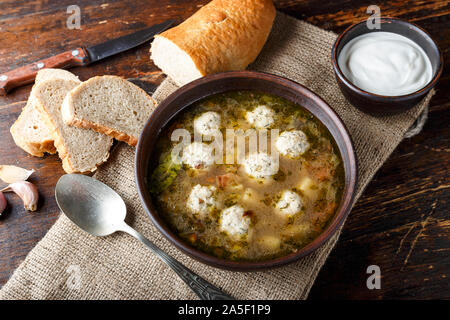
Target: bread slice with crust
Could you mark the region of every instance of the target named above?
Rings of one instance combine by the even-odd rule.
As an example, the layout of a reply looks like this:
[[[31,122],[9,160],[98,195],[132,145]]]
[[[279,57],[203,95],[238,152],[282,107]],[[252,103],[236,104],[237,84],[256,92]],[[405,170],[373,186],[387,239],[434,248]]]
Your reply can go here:
[[[56,153],[53,138],[50,131],[46,126],[39,111],[35,107],[33,101],[33,97],[30,95],[29,99],[15,123],[11,126],[10,131],[16,145],[33,156],[42,157],[46,152],[52,154]],[[48,68],[39,71],[36,76],[35,85],[43,81],[53,79],[65,79],[80,82],[74,74],[62,69],[54,69]]]
[[[96,170],[97,166],[106,161],[109,156],[109,151],[112,144],[112,138],[106,135],[91,130],[68,126],[63,121],[61,114],[61,106],[65,96],[71,90],[79,85],[79,81],[56,79],[54,80],[46,80],[33,87],[31,95],[32,95],[38,110],[44,115],[43,118],[54,139],[54,144],[62,161],[63,169],[68,173],[73,173],[77,172],[84,173]]]
[[[41,82],[48,80],[59,79],[76,81],[77,82],[81,82],[77,76],[72,73],[68,71],[63,69],[50,68],[46,68],[39,71],[38,72],[35,79],[35,84],[39,84]]]
[[[180,86],[203,76],[219,72],[238,70],[244,70],[250,63],[254,61],[262,49],[271,30],[276,11],[272,0],[213,0],[201,8],[193,15],[182,23],[162,33],[155,36],[151,46],[151,58],[157,66]]]
[[[141,132],[146,122],[156,105],[154,101],[147,93],[137,86],[117,76],[111,76],[107,75],[94,77],[84,82],[69,92],[64,100],[62,108],[62,115],[64,122],[68,125],[95,130],[96,131],[110,136],[134,146],[137,144]]]
[[[16,145],[18,146],[31,155],[38,157],[43,157],[45,153],[56,154],[56,149],[54,145],[53,137],[50,131],[46,126],[43,120],[42,120],[40,112],[34,106],[30,97],[18,118],[10,128],[10,132]]]

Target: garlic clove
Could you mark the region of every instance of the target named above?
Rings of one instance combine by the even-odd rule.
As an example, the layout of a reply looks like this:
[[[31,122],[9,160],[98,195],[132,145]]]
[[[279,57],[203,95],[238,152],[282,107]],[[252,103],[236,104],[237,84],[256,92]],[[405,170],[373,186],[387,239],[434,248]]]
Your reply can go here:
[[[7,205],[7,201],[5,197],[1,191],[0,194],[0,216],[1,216]]]
[[[4,181],[6,183],[14,183],[20,181],[24,181],[28,179],[35,170],[28,170],[17,166],[9,165],[0,165],[0,179]]]
[[[20,181],[11,184],[5,188],[0,191],[1,192],[14,192],[23,200],[25,210],[34,211],[37,209],[38,197],[38,191],[35,185],[27,181]]]

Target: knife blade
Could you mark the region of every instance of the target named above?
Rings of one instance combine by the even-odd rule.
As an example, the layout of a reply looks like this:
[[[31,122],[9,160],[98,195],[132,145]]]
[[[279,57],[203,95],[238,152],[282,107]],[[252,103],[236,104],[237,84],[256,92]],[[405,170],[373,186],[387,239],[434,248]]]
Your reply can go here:
[[[111,40],[107,41],[103,43],[86,48],[88,54],[90,59],[90,63],[94,62],[128,50],[138,46],[153,38],[153,36],[167,29],[173,24],[174,20],[169,20],[160,24],[154,25],[150,27],[136,32],[131,34],[127,35]]]
[[[86,48],[82,47],[67,51],[51,57],[9,71],[0,75],[0,95],[5,95],[14,88],[33,82],[38,71],[44,68],[68,68],[78,66],[85,66],[92,63],[109,57],[136,47],[150,40],[157,34],[169,28],[175,21],[169,20],[160,24],[154,25],[142,30]]]

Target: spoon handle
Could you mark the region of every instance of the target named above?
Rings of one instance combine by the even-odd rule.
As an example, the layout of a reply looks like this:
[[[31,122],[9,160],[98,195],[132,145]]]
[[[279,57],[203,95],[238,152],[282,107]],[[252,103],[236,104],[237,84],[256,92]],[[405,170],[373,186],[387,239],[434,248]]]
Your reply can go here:
[[[124,225],[120,227],[120,231],[126,232],[142,242],[149,248],[179,276],[196,294],[201,300],[234,300],[232,297],[226,294],[220,289],[216,287],[189,269],[172,257],[163,251],[150,241],[134,229],[125,223]]]

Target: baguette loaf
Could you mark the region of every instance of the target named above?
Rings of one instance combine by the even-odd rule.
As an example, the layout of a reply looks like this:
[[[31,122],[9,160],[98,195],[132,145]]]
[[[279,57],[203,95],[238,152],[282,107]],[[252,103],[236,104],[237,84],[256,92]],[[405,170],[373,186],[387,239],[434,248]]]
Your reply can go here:
[[[62,115],[64,122],[68,125],[89,129],[108,135],[133,146],[137,144],[139,136],[148,118],[155,107],[153,99],[137,86],[117,76],[98,76],[90,79],[70,91],[65,98],[62,107]]]
[[[151,58],[157,66],[180,86],[203,76],[219,72],[245,69],[250,63],[254,61],[261,50],[270,32],[276,12],[272,0],[213,0],[181,24],[155,36],[151,49]]]
[[[50,130],[54,140],[54,144],[62,161],[63,169],[68,173],[73,173],[78,172],[83,173],[96,170],[97,166],[107,160],[109,156],[109,150],[112,144],[112,139],[107,136],[88,129],[84,129],[68,126],[63,122],[61,114],[61,107],[63,100],[67,93],[75,87],[79,85],[79,81],[57,79],[55,80],[46,80],[33,87],[31,94],[35,100],[37,109],[44,115],[43,119]]]
[[[35,107],[33,101],[33,97],[30,95],[26,105],[17,119],[10,129],[10,132],[17,146],[18,146],[33,156],[42,157],[45,152],[53,154],[56,153],[53,138],[50,131],[46,126],[39,111]],[[43,81],[53,79],[62,79],[71,80],[79,82],[78,78],[68,71],[61,69],[51,69],[49,68],[40,70],[36,75],[35,84],[36,85]]]

